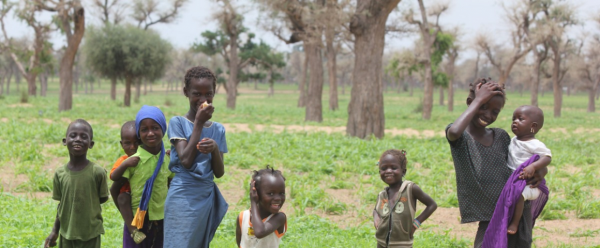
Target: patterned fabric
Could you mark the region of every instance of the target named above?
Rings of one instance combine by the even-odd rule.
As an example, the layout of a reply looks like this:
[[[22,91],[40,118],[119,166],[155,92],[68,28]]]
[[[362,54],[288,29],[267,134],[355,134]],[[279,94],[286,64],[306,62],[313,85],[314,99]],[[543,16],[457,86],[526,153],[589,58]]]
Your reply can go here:
[[[208,247],[219,225],[227,212],[228,205],[214,181],[214,176],[211,164],[212,158],[211,154],[198,153],[190,169],[185,168],[181,163],[176,148],[172,145],[169,169],[176,174],[171,182],[165,206],[165,246],[177,248],[182,247]],[[190,140],[194,124],[182,116],[172,117],[169,123],[168,137],[172,144],[177,140]],[[200,140],[206,137],[215,140],[221,152],[227,153],[227,146],[224,127],[219,123],[213,121],[210,127],[203,127]]]
[[[525,167],[530,165],[538,159],[539,159],[539,155],[534,155],[520,166],[511,176],[507,182],[501,194],[495,209],[494,214],[486,231],[482,247],[498,248],[507,247],[507,231],[509,223],[514,214],[515,208],[521,194],[526,187],[526,181],[518,178],[520,173]],[[531,206],[534,206],[529,210],[532,214],[527,218],[532,218],[532,223],[535,223],[535,219],[539,216],[548,199],[549,192],[544,179],[538,187],[541,193],[537,200],[531,201]]]
[[[251,215],[250,210],[242,211],[238,217],[240,229],[242,233],[240,244],[240,248],[277,248],[281,244],[281,240],[287,231],[287,220],[284,225],[284,230],[282,234],[277,230],[270,234],[260,239],[256,238],[253,233],[252,224],[250,219]],[[261,221],[264,223],[271,219],[275,215],[271,214],[266,218]]]
[[[511,170],[515,170],[522,164],[532,157],[535,153],[541,157],[547,156],[552,157],[551,151],[546,147],[544,143],[536,139],[534,139],[527,141],[521,141],[514,137],[513,137],[509,146],[508,166]]]
[[[416,206],[413,206],[414,199],[412,193],[412,188],[413,182],[405,180],[400,187],[396,201],[390,209],[389,198],[387,191],[390,189],[388,187],[379,193],[375,210],[382,220],[376,230],[376,238],[378,246],[388,247],[407,248],[412,247],[413,240],[410,236],[410,232],[412,227],[412,223],[415,215]]]
[[[55,173],[53,181],[53,194],[52,198],[60,202],[58,209],[58,218],[61,224],[59,232],[61,237],[68,240],[74,240],[85,241],[93,239],[104,233],[102,211],[100,198],[104,198],[109,196],[106,171],[104,168],[89,161],[87,166],[79,171],[73,171],[68,168],[66,164],[58,168]]]
[[[510,144],[510,136],[503,130],[498,128],[486,129],[492,130],[494,137],[493,143],[489,146],[485,146],[473,139],[469,133],[465,131],[458,139],[452,142],[448,140],[450,145],[456,174],[457,188],[457,194],[461,216],[461,223],[466,223],[478,221],[489,221],[492,216],[499,196],[507,180],[513,172],[507,166],[508,145]],[[446,127],[446,134],[451,125],[451,124]]]

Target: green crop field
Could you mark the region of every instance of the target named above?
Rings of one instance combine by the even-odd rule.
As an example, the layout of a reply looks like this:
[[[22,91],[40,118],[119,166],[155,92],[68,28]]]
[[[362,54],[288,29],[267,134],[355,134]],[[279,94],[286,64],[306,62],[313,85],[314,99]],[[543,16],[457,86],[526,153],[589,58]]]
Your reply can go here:
[[[377,193],[386,186],[379,178],[376,162],[383,151],[391,148],[406,149],[408,159],[407,179],[415,182],[438,203],[439,208],[415,235],[415,247],[471,247],[476,225],[458,225],[460,218],[457,209],[456,184],[450,149],[443,135],[443,129],[465,109],[466,90],[457,90],[454,112],[447,112],[447,106],[434,105],[431,120],[422,120],[418,110],[422,92],[416,92],[412,97],[406,92],[386,92],[384,98],[386,136],[382,139],[363,140],[346,136],[342,129],[346,124],[350,89],[340,96],[340,110],[328,111],[327,87],[323,95],[323,123],[304,122],[304,108],[296,108],[298,95],[293,85],[275,85],[275,96],[268,98],[265,84],[257,90],[241,83],[236,110],[226,109],[225,95],[220,91],[214,101],[216,109],[212,120],[226,124],[229,153],[225,155],[226,175],[216,181],[231,206],[212,243],[212,247],[235,247],[235,220],[240,211],[249,207],[247,186],[252,171],[268,164],[284,171],[288,193],[284,209],[288,216],[288,233],[284,236],[282,247],[375,247],[372,213]],[[68,123],[78,118],[87,119],[93,125],[95,145],[88,153],[88,158],[109,169],[117,158],[123,154],[119,144],[120,124],[133,119],[142,104],[159,106],[168,118],[185,114],[188,108],[187,99],[178,92],[165,93],[158,85],[131,107],[122,107],[122,91],[118,92],[118,101],[110,101],[107,84],[95,89],[94,94],[84,94],[82,88],[73,98],[73,111],[58,112],[57,85],[52,81],[48,97],[29,97],[27,103],[21,103],[22,95],[14,89],[11,95],[0,97],[0,247],[40,247],[51,229],[58,204],[50,198],[54,170],[68,160],[68,151],[61,145]],[[540,107],[545,111],[546,121],[538,136],[554,153],[547,180],[552,195],[534,230],[534,246],[539,247],[573,247],[600,246],[600,152],[600,113],[586,113],[587,94],[564,95],[562,117],[552,118],[552,93],[540,97]],[[105,234],[102,238],[103,247],[121,247],[122,219],[111,201],[103,205]],[[508,92],[507,104],[493,126],[509,130],[513,109],[529,103],[528,94]]]

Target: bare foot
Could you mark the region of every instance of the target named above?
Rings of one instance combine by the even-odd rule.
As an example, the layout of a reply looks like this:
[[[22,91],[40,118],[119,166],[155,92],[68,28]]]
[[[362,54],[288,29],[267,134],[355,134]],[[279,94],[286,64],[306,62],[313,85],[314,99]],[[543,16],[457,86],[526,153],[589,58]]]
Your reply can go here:
[[[516,234],[518,227],[518,221],[515,225],[515,223],[510,223],[510,225],[508,227],[508,234],[512,234],[510,235]]]

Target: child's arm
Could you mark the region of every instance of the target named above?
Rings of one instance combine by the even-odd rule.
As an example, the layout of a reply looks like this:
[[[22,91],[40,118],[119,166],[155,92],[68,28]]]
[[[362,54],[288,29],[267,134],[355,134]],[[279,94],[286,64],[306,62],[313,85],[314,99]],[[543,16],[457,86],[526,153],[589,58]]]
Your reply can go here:
[[[414,184],[413,184],[411,188],[412,189],[412,193],[416,199],[422,203],[427,206],[426,207],[418,217],[414,218],[420,222],[418,223],[422,223],[429,218],[430,215],[437,209],[437,205],[436,203],[429,195],[422,191],[418,185]],[[411,238],[412,236],[416,230],[414,226],[411,230]]]
[[[193,165],[196,157],[198,153],[197,145],[200,140],[201,133],[205,123],[211,118],[214,111],[214,107],[210,103],[209,106],[203,108],[198,110],[195,117],[193,129],[191,134],[189,140],[172,140],[173,144],[177,152],[180,162],[186,169],[190,169]]]
[[[241,221],[240,219],[241,215],[238,215],[238,218],[236,220],[236,237],[237,247],[240,247],[241,241],[241,235],[242,237],[240,222]]]
[[[125,171],[130,167],[135,167],[139,164],[140,158],[136,156],[134,157],[130,157],[121,163],[121,165],[112,172],[110,176],[112,181],[117,181],[121,179]]]
[[[497,95],[504,95],[500,90],[499,92],[500,87],[496,84],[492,83],[483,84],[479,83],[476,89],[476,96],[465,111],[456,119],[452,125],[448,130],[446,134],[448,140],[452,142],[460,138],[465,130],[467,128],[479,109],[493,97]]]
[[[260,215],[258,203],[258,194],[255,187],[255,182],[253,181],[250,195],[251,201],[251,210],[250,208],[251,216],[250,220],[253,226],[254,233],[255,237],[259,239],[263,238],[272,233],[276,230],[280,228],[285,224],[286,220],[286,215],[280,212],[276,214],[268,221],[264,223],[262,221]]]
[[[377,229],[381,221],[381,217],[379,215],[376,210],[373,210],[373,217],[375,229]]]
[[[58,237],[60,228],[60,223],[58,215],[58,210],[60,207],[60,202],[57,208],[57,213],[53,227],[51,232],[49,235],[45,240],[44,248],[45,247],[53,247],[57,245],[56,241]]]
[[[533,177],[535,172],[543,168],[546,168],[551,162],[551,157],[549,156],[543,156],[528,166],[526,166],[520,174],[519,177],[521,179],[528,179]]]
[[[203,153],[211,153],[211,166],[214,174],[216,178],[220,178],[224,175],[224,171],[223,154],[220,150],[216,141],[210,138],[204,138],[199,142],[198,146],[198,150]]]

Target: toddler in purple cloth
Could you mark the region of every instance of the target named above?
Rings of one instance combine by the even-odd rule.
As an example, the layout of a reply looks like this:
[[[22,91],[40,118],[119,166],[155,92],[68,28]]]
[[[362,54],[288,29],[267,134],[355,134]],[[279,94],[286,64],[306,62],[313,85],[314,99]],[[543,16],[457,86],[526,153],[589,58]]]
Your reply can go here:
[[[546,167],[551,163],[551,152],[542,142],[535,138],[535,134],[542,128],[544,121],[543,111],[538,107],[530,105],[524,105],[516,109],[513,114],[511,129],[516,136],[512,138],[509,146],[508,163],[508,167],[514,171],[522,164],[536,154],[540,157],[538,160],[523,168],[519,175],[519,179],[528,179],[532,177],[536,171]],[[536,200],[540,194],[540,190],[531,186],[526,186],[523,191],[516,204],[515,210],[507,230],[508,234],[516,234],[519,222],[523,213],[524,203],[525,200]]]

